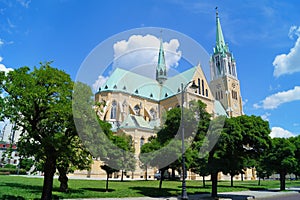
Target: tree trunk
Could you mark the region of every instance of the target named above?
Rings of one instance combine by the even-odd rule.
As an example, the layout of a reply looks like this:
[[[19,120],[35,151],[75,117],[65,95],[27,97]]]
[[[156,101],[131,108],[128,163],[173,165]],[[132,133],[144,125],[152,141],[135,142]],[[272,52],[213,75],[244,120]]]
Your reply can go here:
[[[107,172],[106,185],[106,192],[108,192],[108,185],[109,177],[109,173]]]
[[[205,176],[202,176],[203,186],[204,189],[206,187],[205,182]]]
[[[211,197],[217,197],[217,188],[218,176],[218,172],[215,172],[211,173],[212,188]]]
[[[161,175],[159,184],[159,188],[161,191],[162,186],[162,182],[164,178],[164,175],[165,169],[161,169]]]
[[[43,189],[41,199],[44,200],[51,200],[52,198],[53,181],[53,177],[55,172],[56,166],[55,167],[56,161],[55,157],[51,156],[47,156],[46,161],[44,165],[44,178]]]
[[[259,187],[261,184],[261,178],[259,176],[258,185]]]
[[[122,169],[121,172],[121,182],[123,182],[124,171]]]
[[[147,167],[146,165],[145,174],[145,179],[147,182],[148,178],[148,174]]]
[[[172,180],[175,180],[175,168],[172,168],[172,177],[171,175]]]
[[[241,175],[241,181],[244,181],[244,177],[242,172]]]
[[[231,175],[231,187],[233,187],[233,181],[234,175]]]
[[[286,173],[285,172],[281,172],[280,175],[280,189],[281,191],[285,190],[285,179]]]
[[[58,189],[62,192],[68,192],[68,179],[66,171],[67,173],[67,169],[63,167],[57,167],[59,172],[59,176],[58,180],[60,181],[60,189]]]

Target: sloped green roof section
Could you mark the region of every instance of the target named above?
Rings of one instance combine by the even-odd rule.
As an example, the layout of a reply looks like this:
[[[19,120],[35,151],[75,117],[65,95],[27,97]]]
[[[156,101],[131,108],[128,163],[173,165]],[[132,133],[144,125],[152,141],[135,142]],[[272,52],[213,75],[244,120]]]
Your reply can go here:
[[[118,92],[122,92],[154,100],[155,101],[159,101],[170,97],[175,95],[179,93],[181,88],[181,83],[186,83],[193,79],[194,74],[196,70],[196,66],[181,73],[167,79],[163,84],[159,84],[159,82],[153,79],[119,68],[116,68],[108,79],[105,84],[101,86],[99,92],[111,91]]]
[[[222,105],[220,101],[216,100],[215,99],[214,106],[214,113],[218,116],[224,116],[228,117],[227,113]]]
[[[108,91],[113,91],[117,92],[118,91],[135,95],[148,98],[155,100],[159,100],[159,96],[160,87],[159,83],[155,80],[135,73],[120,68],[116,68],[108,79],[105,84],[101,86],[99,92]]]
[[[125,119],[120,126],[121,129],[135,128],[152,129],[153,129],[153,126],[152,128],[146,120],[145,122],[145,120],[142,116],[138,116],[130,114],[125,118]]]

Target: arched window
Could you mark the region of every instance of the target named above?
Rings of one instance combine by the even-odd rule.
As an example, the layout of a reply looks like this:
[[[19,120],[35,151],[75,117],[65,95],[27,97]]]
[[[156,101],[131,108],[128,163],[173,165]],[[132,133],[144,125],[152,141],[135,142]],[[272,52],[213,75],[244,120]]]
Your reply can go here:
[[[200,78],[198,78],[198,93],[201,94],[201,87]]]
[[[115,100],[112,102],[111,111],[111,119],[116,119],[117,117],[117,103]]]
[[[134,108],[135,114],[139,116],[140,114],[140,107],[137,103],[137,106],[136,104]]]
[[[144,137],[141,137],[140,140],[140,148],[144,145],[145,141]]]
[[[204,80],[200,81],[202,82],[202,94],[204,97],[205,92],[204,94]]]
[[[208,89],[205,89],[206,95],[207,98],[208,96]]]
[[[152,120],[155,120],[156,118],[156,111],[152,108],[150,111],[150,113]]]

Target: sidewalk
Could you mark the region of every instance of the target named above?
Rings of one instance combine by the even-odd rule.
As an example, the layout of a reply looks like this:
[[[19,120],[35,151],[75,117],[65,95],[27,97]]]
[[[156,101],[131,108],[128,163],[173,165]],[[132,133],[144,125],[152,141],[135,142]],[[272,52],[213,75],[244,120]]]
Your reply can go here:
[[[219,193],[219,197],[216,199],[223,200],[244,200],[262,198],[269,198],[281,196],[286,196],[290,194],[298,194],[300,190],[300,188],[289,188],[289,189],[294,191],[285,192],[271,191],[247,191],[233,192]],[[83,200],[178,200],[181,198],[179,197],[156,197],[158,198],[150,197],[130,197],[126,198],[88,198]],[[198,194],[196,195],[189,195],[189,200],[211,200],[214,199],[210,197],[210,194]]]

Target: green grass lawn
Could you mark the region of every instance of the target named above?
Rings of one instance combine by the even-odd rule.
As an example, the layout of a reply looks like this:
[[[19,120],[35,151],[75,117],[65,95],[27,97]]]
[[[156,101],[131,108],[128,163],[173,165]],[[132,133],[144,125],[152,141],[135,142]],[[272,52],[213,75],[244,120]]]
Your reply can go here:
[[[153,197],[158,196],[176,196],[181,194],[181,182],[177,181],[163,181],[163,190],[158,190],[159,181],[151,180],[153,181],[126,181],[122,182],[118,181],[110,181],[109,184],[110,191],[105,193],[105,181],[99,180],[75,180],[73,179],[69,180],[69,193],[62,193],[58,191],[59,187],[59,181],[55,178],[54,183],[53,195],[55,199],[74,198],[105,197],[134,197],[149,196]],[[42,178],[32,178],[17,176],[0,175],[0,199],[39,199],[41,195],[43,180]],[[262,181],[260,186],[258,186],[258,181],[234,181],[234,187],[230,187],[230,182],[226,181],[220,181],[218,184],[218,192],[240,191],[245,190],[261,190],[271,188],[279,188],[279,181]],[[207,180],[206,188],[202,188],[202,181],[187,181],[187,190],[188,194],[205,193],[210,193],[211,189],[211,182]],[[296,186],[300,186],[300,181],[287,181],[287,187]]]

